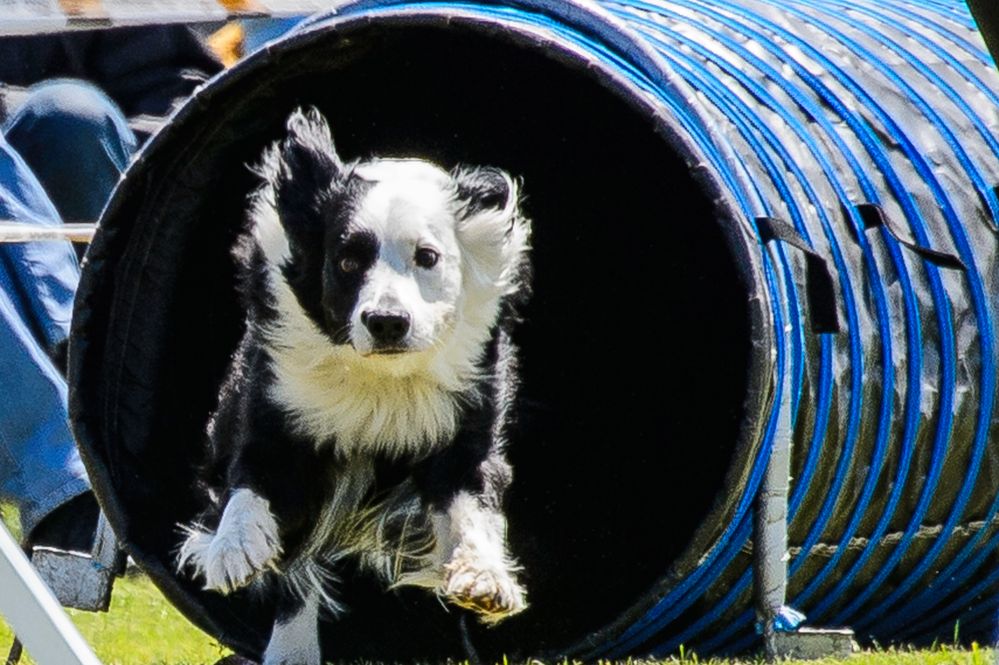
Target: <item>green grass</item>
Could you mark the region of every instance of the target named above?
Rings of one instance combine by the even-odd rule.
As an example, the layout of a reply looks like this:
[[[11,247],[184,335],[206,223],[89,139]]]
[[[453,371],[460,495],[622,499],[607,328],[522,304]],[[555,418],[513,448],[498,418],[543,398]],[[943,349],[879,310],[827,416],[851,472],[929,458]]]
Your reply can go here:
[[[92,613],[69,610],[71,618],[105,665],[211,665],[229,652],[214,639],[199,631],[168,603],[150,581],[140,573],[133,573],[116,581],[109,613]],[[811,665],[997,665],[997,656],[994,650],[977,647],[965,648],[943,645],[927,650],[898,649],[894,648],[866,651],[845,659],[826,659],[806,662]],[[625,661],[631,665],[759,665],[763,660],[751,658],[735,660],[698,658],[695,654],[683,653],[677,656],[659,661]],[[5,657],[13,636],[10,628],[0,619],[0,658]],[[9,507],[3,511],[6,522],[13,527],[15,521]],[[787,661],[788,665],[806,665],[805,661]],[[21,662],[31,665],[30,653]],[[533,660],[529,665],[546,665]],[[516,662],[503,665],[523,665]]]
[[[969,648],[952,647],[947,645],[923,650],[893,648],[878,650],[867,650],[853,655],[846,659],[830,658],[807,661],[781,661],[786,665],[996,665],[996,653],[991,649],[984,649],[974,644]],[[694,655],[678,656],[657,662],[661,664],[678,665],[760,665],[766,661],[759,659],[701,659]],[[648,660],[642,665],[650,665]]]
[[[202,633],[185,619],[162,596],[149,580],[140,574],[130,574],[116,583],[109,613],[92,613],[69,610],[70,616],[104,663],[108,665],[189,665],[212,664],[229,652],[210,637]],[[996,655],[993,650],[976,647],[960,648],[945,645],[925,650],[888,649],[859,653],[847,659],[828,659],[809,661],[809,665],[996,665]],[[633,665],[758,665],[762,660],[749,658],[737,660],[703,659],[691,654],[683,655],[659,661],[628,661]],[[12,638],[9,627],[0,621],[0,657],[4,656]],[[34,662],[27,656],[21,661],[29,664]],[[788,661],[797,665],[805,665],[805,661]],[[529,665],[543,665],[534,661]]]
[[[72,620],[103,662],[107,665],[189,664],[194,665],[205,663],[210,665],[229,652],[216,641],[196,628],[174,609],[146,577],[140,574],[130,574],[116,581],[109,613],[96,613],[68,610]],[[0,655],[5,656],[13,636],[6,623],[0,622]],[[21,662],[34,663],[29,657]]]

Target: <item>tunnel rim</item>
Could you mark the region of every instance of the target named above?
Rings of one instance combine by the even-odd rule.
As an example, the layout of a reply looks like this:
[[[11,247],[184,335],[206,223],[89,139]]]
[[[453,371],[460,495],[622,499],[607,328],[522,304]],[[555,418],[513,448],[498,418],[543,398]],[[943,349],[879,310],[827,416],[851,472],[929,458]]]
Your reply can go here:
[[[690,177],[717,213],[714,221],[721,229],[748,302],[746,328],[751,333],[742,420],[721,484],[722,491],[676,559],[663,563],[659,580],[610,623],[559,652],[578,653],[616,636],[648,611],[671,587],[698,568],[698,561],[718,544],[718,538],[734,512],[761,447],[772,408],[776,380],[776,335],[763,266],[767,259],[749,223],[718,176],[696,148],[684,138],[683,128],[635,85],[615,73],[600,60],[545,35],[541,31],[483,17],[474,12],[429,8],[379,12],[377,17],[349,14],[349,5],[260,50],[205,84],[172,115],[168,124],[148,142],[132,162],[107,207],[87,256],[106,264],[118,261],[131,233],[140,225],[134,218],[120,224],[130,206],[125,202],[151,160],[183,138],[184,127],[210,114],[214,105],[225,103],[227,92],[262,68],[279,67],[281,58],[325,40],[348,40],[373,28],[454,27],[484,37],[484,44],[497,39],[516,47],[531,49],[564,68],[585,74],[594,84],[627,105],[636,116],[652,122],[655,136],[688,165]],[[100,429],[79,390],[97,370],[87,365],[85,353],[71,353],[69,358],[70,416],[84,461],[97,492],[111,499],[102,504],[112,526],[126,523],[127,510],[117,499],[110,469],[99,453]],[[156,585],[189,620],[238,651],[252,652],[260,650],[226,633],[153,553],[142,551],[123,541]],[[89,259],[84,265],[74,317],[70,346],[80,350],[78,339],[89,334],[93,302],[103,291],[105,301],[118,288],[106,265],[100,273],[87,269],[94,261]],[[586,12],[588,20],[606,21],[615,30],[630,32],[599,10],[573,2],[574,10]],[[107,219],[115,219],[119,224],[103,229]],[[110,316],[101,322],[104,334],[109,328]],[[545,5],[545,1],[512,4]],[[642,48],[642,40],[636,35],[633,41]],[[156,236],[155,227],[144,232]],[[360,0],[359,5],[379,4]]]

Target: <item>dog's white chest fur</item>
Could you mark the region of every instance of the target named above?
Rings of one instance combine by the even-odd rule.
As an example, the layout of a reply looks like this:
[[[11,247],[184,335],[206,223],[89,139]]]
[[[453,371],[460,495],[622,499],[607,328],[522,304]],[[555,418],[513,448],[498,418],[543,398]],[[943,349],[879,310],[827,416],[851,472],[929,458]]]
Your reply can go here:
[[[274,361],[275,380],[270,396],[290,414],[296,427],[320,446],[335,440],[338,452],[344,455],[379,453],[394,457],[406,454],[420,457],[453,439],[458,424],[460,407],[454,386],[445,386],[429,365],[424,369],[413,371],[402,364],[426,362],[420,358],[386,358],[384,367],[373,369],[371,359],[362,362],[350,348],[333,346],[298,306],[294,296],[281,278],[274,274],[273,284],[281,313],[280,321],[267,332],[268,350]]]

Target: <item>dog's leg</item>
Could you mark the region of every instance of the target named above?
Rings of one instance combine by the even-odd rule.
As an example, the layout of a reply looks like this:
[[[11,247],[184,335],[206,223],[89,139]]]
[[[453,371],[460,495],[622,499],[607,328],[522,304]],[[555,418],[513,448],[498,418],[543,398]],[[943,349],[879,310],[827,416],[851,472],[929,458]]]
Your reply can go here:
[[[445,514],[435,514],[434,521],[439,545],[447,555],[443,568],[442,592],[450,602],[479,613],[484,623],[496,623],[525,609],[527,605],[525,591],[516,579],[517,566],[509,554],[506,542],[506,520],[501,512],[483,501],[482,497],[468,492],[460,492],[454,497]]]
[[[269,502],[252,490],[241,487],[233,493],[226,505],[217,529],[214,534],[194,527],[189,528],[187,537],[181,548],[178,560],[178,568],[190,567],[205,580],[205,588],[229,593],[248,584],[258,573],[272,566],[281,553],[281,549],[277,523],[270,510]]]
[[[321,665],[321,656],[318,631],[319,594],[313,591],[302,600],[293,594],[287,594],[278,608],[271,636],[266,648],[262,665]]]
[[[506,534],[507,524],[503,510],[504,496],[512,481],[512,471],[504,452],[507,426],[515,394],[516,354],[508,335],[500,331],[487,353],[494,364],[490,394],[466,411],[462,426],[451,446],[424,460],[414,468],[413,479],[424,504],[430,507],[435,533],[435,561],[425,577],[436,575],[439,580],[437,590],[451,602],[479,613],[482,622],[495,623],[527,608],[526,593],[517,578],[518,567],[509,553]]]

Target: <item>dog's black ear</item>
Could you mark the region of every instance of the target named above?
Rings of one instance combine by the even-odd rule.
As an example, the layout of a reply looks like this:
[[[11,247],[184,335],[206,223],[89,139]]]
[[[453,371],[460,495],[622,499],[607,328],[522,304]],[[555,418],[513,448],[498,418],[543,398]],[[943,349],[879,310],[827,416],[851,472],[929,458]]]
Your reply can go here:
[[[509,208],[517,192],[517,188],[511,176],[504,171],[494,167],[458,167],[451,172],[457,187],[457,196],[462,205],[461,211],[463,217],[467,218],[486,210],[505,210]]]
[[[458,167],[450,173],[454,181],[457,210],[456,236],[461,249],[463,270],[473,288],[484,289],[479,293],[492,293],[498,296],[512,293],[520,288],[520,277],[530,239],[530,222],[521,214],[520,205],[519,182],[503,170],[492,167]]]
[[[287,122],[287,136],[278,147],[278,165],[273,182],[275,202],[282,223],[291,240],[310,234],[308,230],[322,227],[318,218],[323,202],[339,189],[344,177],[344,165],[336,151],[329,126],[317,108],[311,107],[304,111],[300,108],[293,112]]]

